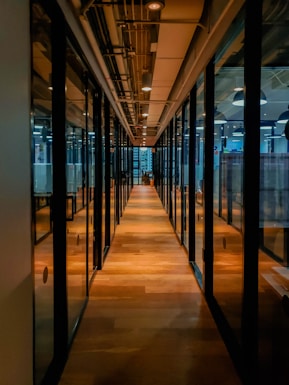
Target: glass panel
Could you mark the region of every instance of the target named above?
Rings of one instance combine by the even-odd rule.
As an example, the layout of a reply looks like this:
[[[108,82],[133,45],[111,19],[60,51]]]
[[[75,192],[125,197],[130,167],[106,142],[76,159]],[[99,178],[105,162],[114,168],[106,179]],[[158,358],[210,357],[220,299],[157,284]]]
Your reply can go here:
[[[176,170],[175,181],[175,188],[176,210],[176,218],[175,227],[176,233],[180,240],[182,236],[181,232],[182,230],[182,138],[183,133],[182,120],[182,112],[177,116],[176,123],[176,167],[175,172]]]
[[[172,157],[171,161],[172,169],[172,189],[171,193],[172,211],[172,218],[171,218],[173,226],[175,229],[176,213],[176,191],[177,177],[176,172],[177,174],[176,167],[176,139],[175,130],[176,132],[175,125],[175,120],[174,123],[171,129],[172,129],[172,142],[171,144],[172,148],[172,153],[171,151]]]
[[[214,295],[232,330],[237,340],[241,342],[241,327],[243,276],[243,241],[242,230],[240,226],[242,214],[242,175],[243,153],[242,136],[234,136],[243,134],[243,104],[240,103],[236,105],[233,103],[238,87],[243,87],[243,54],[242,45],[238,45],[244,38],[243,24],[242,20],[243,16],[241,12],[237,21],[233,23],[216,55],[215,70],[215,105],[214,128],[214,183],[213,188],[214,206],[213,226],[214,268]],[[237,46],[241,51],[235,51]]]
[[[259,319],[260,325],[259,342],[260,376],[259,383],[271,385],[274,378],[274,385],[288,384],[289,372],[287,363],[289,358],[288,309],[288,294],[289,286],[288,261],[289,239],[288,235],[289,219],[288,205],[289,191],[289,147],[287,138],[289,69],[288,64],[288,36],[289,28],[288,21],[289,7],[287,3],[281,13],[276,3],[265,1],[263,5],[263,37],[261,79],[261,90],[266,97],[267,103],[261,106],[260,127],[260,223],[259,278]]]
[[[189,123],[190,119],[189,110],[189,103],[187,103],[185,107],[184,115],[184,149],[183,147],[184,155],[184,166],[183,174],[184,178],[183,183],[183,210],[184,216],[183,221],[184,225],[183,242],[188,251],[189,245],[189,144],[190,128]]]
[[[72,219],[67,212],[67,284],[68,306],[68,324],[69,338],[71,338],[83,308],[86,297],[86,286],[87,282],[86,269],[87,248],[86,233],[87,235],[86,220],[87,216],[86,197],[87,176],[85,171],[86,169],[86,156],[85,158],[87,140],[86,135],[86,109],[85,92],[86,86],[84,82],[83,74],[84,70],[78,56],[68,42],[67,47],[66,82],[66,145],[67,199],[72,199],[72,204],[73,212]]]
[[[51,61],[50,20],[42,8],[37,2],[33,2],[32,7],[32,68],[32,111],[33,115],[32,124],[32,137],[33,191],[34,199],[33,203],[34,237],[35,244],[34,249],[34,369],[35,385],[41,384],[43,378],[53,358],[54,342],[53,344],[54,322],[53,284],[54,280],[53,269],[53,239],[51,217],[52,171],[52,135],[51,112],[52,107],[50,83],[51,77]]]
[[[164,192],[163,196],[164,198],[163,203],[164,207],[166,210],[167,213],[168,211],[168,130],[165,130],[163,134],[163,186]]]
[[[52,129],[51,118],[48,116],[41,116],[41,111],[36,111],[34,118],[34,122],[32,135],[33,163],[34,200],[35,214],[35,242],[38,242],[46,236],[52,231],[51,214],[52,177]]]
[[[88,258],[89,278],[91,278],[96,265],[94,258],[94,200],[95,178],[95,136],[93,124],[93,87],[88,84],[88,94],[87,109],[88,107],[87,116],[87,125],[88,135],[87,139],[88,153],[88,189],[89,187],[88,196],[88,232],[89,236],[88,253]]]
[[[170,211],[171,207],[170,208],[171,202],[171,193],[170,186],[172,173],[172,162],[171,151],[172,143],[171,139],[170,128],[168,127],[166,131],[167,133],[167,203],[167,210],[169,214],[170,215],[171,215]]]
[[[125,208],[128,197],[127,190],[127,186],[129,174],[128,163],[128,152],[125,132],[123,128],[121,128],[121,177],[122,195],[121,216]]]
[[[116,157],[115,150],[116,145],[115,138],[115,134],[114,119],[112,114],[111,112],[110,121],[110,134],[109,132],[110,138],[110,239],[112,240],[115,231],[116,221],[116,201],[115,196],[116,192],[115,185],[115,161],[116,163],[115,155]]]
[[[105,177],[106,173],[105,168],[106,156],[105,151],[106,147],[105,136],[105,126],[104,107],[104,96],[103,96],[101,104],[101,112],[102,116],[101,120],[102,124],[101,128],[102,148],[102,232],[101,230],[102,236],[102,245],[103,253],[107,247],[105,237],[106,233],[105,220],[106,222],[105,213],[106,206],[105,197]]]
[[[196,120],[195,147],[195,262],[195,266],[198,278],[201,280],[203,273],[203,255],[204,233],[204,213],[203,196],[204,192],[203,190],[204,168],[204,94],[204,77],[202,73],[197,82],[197,102],[196,111],[197,122]]]
[[[137,147],[133,147],[133,183],[136,185],[142,183],[142,173],[143,171],[140,166],[139,161],[139,148]]]

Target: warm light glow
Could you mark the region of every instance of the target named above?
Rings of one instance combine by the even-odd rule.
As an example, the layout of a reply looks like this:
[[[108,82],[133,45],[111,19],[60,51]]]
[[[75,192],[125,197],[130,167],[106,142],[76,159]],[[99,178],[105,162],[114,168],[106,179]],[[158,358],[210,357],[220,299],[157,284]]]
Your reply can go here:
[[[147,92],[152,90],[152,87],[147,85],[144,85],[142,88],[143,91]]]
[[[152,89],[152,74],[149,72],[145,72],[142,76],[142,90],[146,92],[151,91]]]
[[[151,10],[157,10],[161,9],[161,5],[158,3],[150,3],[152,4],[148,5],[148,8]]]
[[[158,11],[162,9],[163,9],[164,5],[164,1],[162,0],[146,0],[144,3],[146,8],[151,11]]]
[[[244,106],[244,91],[242,90],[235,93],[232,104],[236,106]],[[263,105],[267,103],[267,100],[265,95],[261,89],[260,94],[260,105]]]

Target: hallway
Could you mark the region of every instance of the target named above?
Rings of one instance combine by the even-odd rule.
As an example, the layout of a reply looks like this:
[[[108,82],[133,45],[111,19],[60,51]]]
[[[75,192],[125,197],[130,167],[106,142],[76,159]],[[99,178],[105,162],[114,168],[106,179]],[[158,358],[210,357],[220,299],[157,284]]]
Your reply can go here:
[[[103,270],[97,272],[91,287],[89,301],[75,338],[59,385],[241,385],[240,381],[203,296],[188,262],[188,257],[176,238],[169,220],[155,189],[146,185],[134,186],[104,264]]]

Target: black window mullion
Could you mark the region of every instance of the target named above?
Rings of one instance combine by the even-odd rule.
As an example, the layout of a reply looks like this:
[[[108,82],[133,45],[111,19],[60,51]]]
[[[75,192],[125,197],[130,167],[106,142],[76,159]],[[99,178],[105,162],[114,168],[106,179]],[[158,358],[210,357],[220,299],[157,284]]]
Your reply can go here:
[[[245,12],[245,30],[244,63],[245,100],[244,115],[244,125],[245,129],[244,144],[243,198],[244,216],[243,224],[244,240],[244,267],[242,322],[242,346],[245,374],[245,380],[246,384],[254,384],[258,382],[258,376],[257,372],[258,362],[258,261],[259,239],[259,195],[260,173],[260,136],[259,132],[260,122],[260,99],[261,77],[261,54],[262,32],[262,0],[252,2],[246,1]]]
[[[189,261],[194,263],[195,259],[195,246],[196,248],[195,235],[196,228],[195,221],[195,170],[196,148],[196,84],[190,92],[190,119],[189,124],[190,128],[189,133],[189,186],[189,246]]]
[[[215,88],[214,79],[214,61],[212,59],[207,66],[205,72],[205,97],[204,101],[205,105],[205,136],[204,155],[205,153],[204,162],[204,247],[203,251],[204,269],[204,290],[207,298],[212,298],[213,290],[213,187],[214,183],[213,178],[213,164],[214,160],[213,156],[214,136],[214,92]]]
[[[67,357],[68,351],[68,319],[67,296],[66,255],[66,135],[65,131],[66,123],[65,109],[66,105],[65,91],[66,65],[66,40],[65,21],[63,16],[57,5],[54,4],[51,23],[52,55],[52,88],[53,86],[52,99],[53,155],[53,193],[52,204],[53,226],[53,243],[54,265],[54,360],[56,367],[55,374],[60,373]]]
[[[93,103],[93,121],[95,137],[95,180],[94,187],[95,185],[94,206],[94,263],[98,270],[101,270],[103,265],[102,254],[103,245],[102,244],[102,188],[103,184],[102,181],[103,177],[102,166],[102,122],[101,115],[102,95],[102,91],[100,87],[94,92]]]

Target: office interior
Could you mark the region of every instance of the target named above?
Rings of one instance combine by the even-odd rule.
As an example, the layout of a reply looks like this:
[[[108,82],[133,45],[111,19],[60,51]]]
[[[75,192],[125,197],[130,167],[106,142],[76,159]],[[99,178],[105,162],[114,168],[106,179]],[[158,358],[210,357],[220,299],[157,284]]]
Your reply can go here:
[[[134,185],[143,183],[143,174],[148,175],[150,184],[157,192],[177,237],[187,254],[190,266],[207,301],[231,356],[242,375],[243,384],[284,385],[289,383],[288,285],[288,196],[289,110],[288,33],[289,3],[282,1],[201,0],[193,4],[188,1],[160,0],[161,9],[156,12],[147,10],[148,1],[21,1],[13,0],[0,6],[2,38],[1,83],[2,116],[1,177],[1,349],[2,364],[0,371],[3,384],[53,385],[63,368],[89,298],[90,287],[96,274],[105,264],[106,257]],[[152,90],[141,91],[142,82],[152,74]],[[162,55],[171,45],[177,48],[171,58]],[[176,46],[171,40],[175,34]]]

